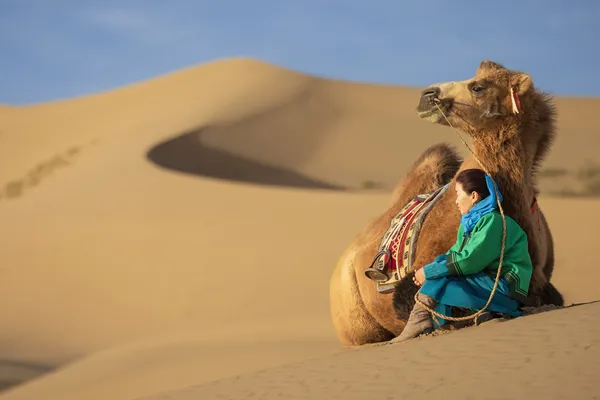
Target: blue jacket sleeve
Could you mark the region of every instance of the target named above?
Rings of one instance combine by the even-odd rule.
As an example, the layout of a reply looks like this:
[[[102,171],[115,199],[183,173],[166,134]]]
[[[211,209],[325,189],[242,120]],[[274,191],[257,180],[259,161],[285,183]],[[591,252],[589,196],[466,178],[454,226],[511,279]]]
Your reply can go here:
[[[438,279],[450,275],[446,260],[446,254],[442,254],[436,258],[433,262],[423,267],[426,280],[427,279]]]

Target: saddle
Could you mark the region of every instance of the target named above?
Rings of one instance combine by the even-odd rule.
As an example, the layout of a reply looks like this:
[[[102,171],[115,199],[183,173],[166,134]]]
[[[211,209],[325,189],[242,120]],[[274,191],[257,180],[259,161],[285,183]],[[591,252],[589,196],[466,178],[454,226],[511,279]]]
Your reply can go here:
[[[417,239],[424,219],[431,209],[450,185],[449,183],[432,192],[418,195],[408,202],[392,220],[389,227],[382,237],[378,251],[369,267],[364,272],[367,277],[376,282],[378,292],[386,294],[393,291],[396,284],[414,271],[413,264]]]

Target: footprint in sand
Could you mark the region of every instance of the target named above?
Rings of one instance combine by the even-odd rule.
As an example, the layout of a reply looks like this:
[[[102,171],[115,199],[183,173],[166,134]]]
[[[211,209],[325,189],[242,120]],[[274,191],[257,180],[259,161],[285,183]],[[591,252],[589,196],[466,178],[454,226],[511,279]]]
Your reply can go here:
[[[47,178],[58,170],[72,164],[81,153],[83,146],[73,146],[67,150],[41,162],[27,172],[23,177],[16,179],[10,181],[0,188],[0,202],[10,200],[16,199],[24,195],[25,191],[33,188],[40,184],[42,180]],[[94,145],[97,141],[93,141],[88,145]]]

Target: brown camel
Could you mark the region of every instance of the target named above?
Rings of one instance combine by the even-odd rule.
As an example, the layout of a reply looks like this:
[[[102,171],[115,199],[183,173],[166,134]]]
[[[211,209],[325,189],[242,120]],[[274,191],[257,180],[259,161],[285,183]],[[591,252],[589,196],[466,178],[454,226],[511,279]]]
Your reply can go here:
[[[553,240],[547,222],[535,199],[538,192],[535,179],[536,170],[549,150],[555,136],[555,111],[550,97],[534,88],[531,77],[524,73],[507,69],[501,65],[490,61],[482,61],[473,79],[457,82],[450,82],[433,85],[423,91],[416,111],[422,119],[435,123],[452,126],[472,138],[472,150],[498,184],[504,198],[503,207],[505,214],[515,219],[527,233],[534,267],[528,305],[553,304],[563,306],[563,298],[550,282],[554,264]],[[393,192],[389,208],[367,226],[342,255],[337,264],[330,281],[330,304],[333,323],[340,341],[345,345],[359,345],[390,340],[402,332],[414,302],[413,297],[417,290],[409,274],[395,285],[394,292],[380,293],[374,281],[367,278],[364,272],[371,264],[378,250],[382,237],[389,227],[392,219],[418,194],[430,193],[448,183],[453,187],[455,174],[465,168],[481,168],[472,155],[462,161],[451,147],[445,144],[437,144],[426,150],[414,164]],[[455,241],[460,215],[455,203],[456,193],[452,188],[443,192],[423,221],[415,244],[412,268],[416,270],[433,261],[436,256],[446,252]]]

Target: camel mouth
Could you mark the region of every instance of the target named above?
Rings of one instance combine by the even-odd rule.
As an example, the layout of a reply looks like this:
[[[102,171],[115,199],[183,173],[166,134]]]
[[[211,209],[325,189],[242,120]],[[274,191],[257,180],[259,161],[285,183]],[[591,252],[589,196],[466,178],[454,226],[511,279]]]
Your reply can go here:
[[[437,123],[444,121],[444,114],[447,115],[449,114],[451,107],[451,103],[447,102],[439,102],[438,104],[434,103],[428,104],[425,108],[420,104],[417,108],[417,115],[422,119]]]
[[[424,110],[420,109],[417,109],[417,115],[423,118],[426,118],[432,115],[434,115],[441,114],[439,110],[436,108],[432,108]]]
[[[452,99],[439,99],[439,91],[436,87],[425,90],[419,101],[417,108],[416,107],[417,114],[420,118],[435,123],[444,123],[445,120],[444,115],[448,115],[450,113],[452,106]]]
[[[419,118],[433,122],[437,122],[442,116],[440,112],[437,110],[433,109],[431,110],[421,111],[417,111],[417,116],[418,114]]]

